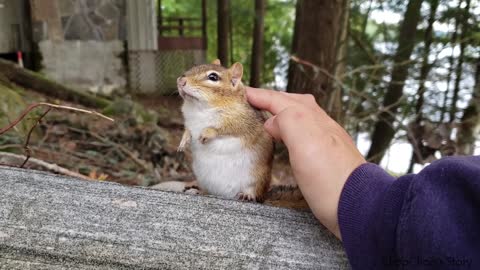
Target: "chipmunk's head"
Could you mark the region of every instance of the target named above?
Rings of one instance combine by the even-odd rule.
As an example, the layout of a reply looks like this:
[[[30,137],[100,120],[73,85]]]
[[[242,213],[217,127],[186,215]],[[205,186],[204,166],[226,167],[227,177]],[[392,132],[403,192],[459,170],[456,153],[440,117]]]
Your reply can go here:
[[[196,66],[190,69],[177,79],[177,84],[179,92],[183,99],[187,101],[198,102],[205,102],[209,103],[216,102],[220,100],[240,98],[245,99],[245,92],[241,81],[243,73],[243,66],[239,63],[235,63],[229,68],[222,67],[218,59],[209,64]]]

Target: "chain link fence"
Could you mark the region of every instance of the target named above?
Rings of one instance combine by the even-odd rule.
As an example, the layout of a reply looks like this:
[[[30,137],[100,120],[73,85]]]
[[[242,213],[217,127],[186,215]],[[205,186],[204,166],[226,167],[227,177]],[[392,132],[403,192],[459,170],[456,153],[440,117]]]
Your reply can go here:
[[[205,63],[206,55],[204,50],[170,50],[166,51],[129,51],[129,82],[132,93],[139,94],[170,94],[176,91],[176,80],[181,74],[192,66]]]

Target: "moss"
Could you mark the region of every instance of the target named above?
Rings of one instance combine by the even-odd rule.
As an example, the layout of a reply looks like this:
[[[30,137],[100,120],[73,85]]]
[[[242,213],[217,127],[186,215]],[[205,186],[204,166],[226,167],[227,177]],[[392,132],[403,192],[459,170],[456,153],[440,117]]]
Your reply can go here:
[[[21,95],[21,90],[12,85],[6,86],[4,82],[0,82],[0,128],[6,127],[8,125],[21,114],[21,113],[27,106]],[[24,136],[26,135],[33,120],[29,119],[35,117],[27,117],[8,132],[9,134],[13,133],[17,133],[17,135]]]
[[[118,98],[103,110],[102,113],[108,116],[115,117],[127,117],[133,120],[137,124],[156,124],[158,119],[157,113],[153,111],[145,109],[139,104],[129,99],[125,98]]]

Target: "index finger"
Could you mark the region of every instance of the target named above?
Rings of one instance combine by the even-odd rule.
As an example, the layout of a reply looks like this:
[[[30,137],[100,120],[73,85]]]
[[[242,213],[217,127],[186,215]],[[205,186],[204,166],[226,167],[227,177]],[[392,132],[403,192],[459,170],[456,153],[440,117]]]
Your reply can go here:
[[[247,95],[248,100],[253,106],[263,110],[266,110],[275,115],[287,108],[294,105],[298,105],[297,101],[289,97],[281,92],[270,90],[248,87],[246,87]]]

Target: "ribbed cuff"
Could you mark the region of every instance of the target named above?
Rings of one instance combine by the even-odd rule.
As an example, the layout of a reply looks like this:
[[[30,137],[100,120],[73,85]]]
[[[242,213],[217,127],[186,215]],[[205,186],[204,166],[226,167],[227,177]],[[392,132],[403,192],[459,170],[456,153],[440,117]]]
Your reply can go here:
[[[382,218],[384,205],[384,197],[388,189],[394,182],[395,178],[386,173],[383,169],[374,164],[367,163],[360,166],[354,170],[347,180],[341,194],[338,210],[338,220],[343,243],[353,269],[368,269],[364,267],[373,267],[378,266],[379,244],[376,237],[378,233],[376,230],[380,218]]]

